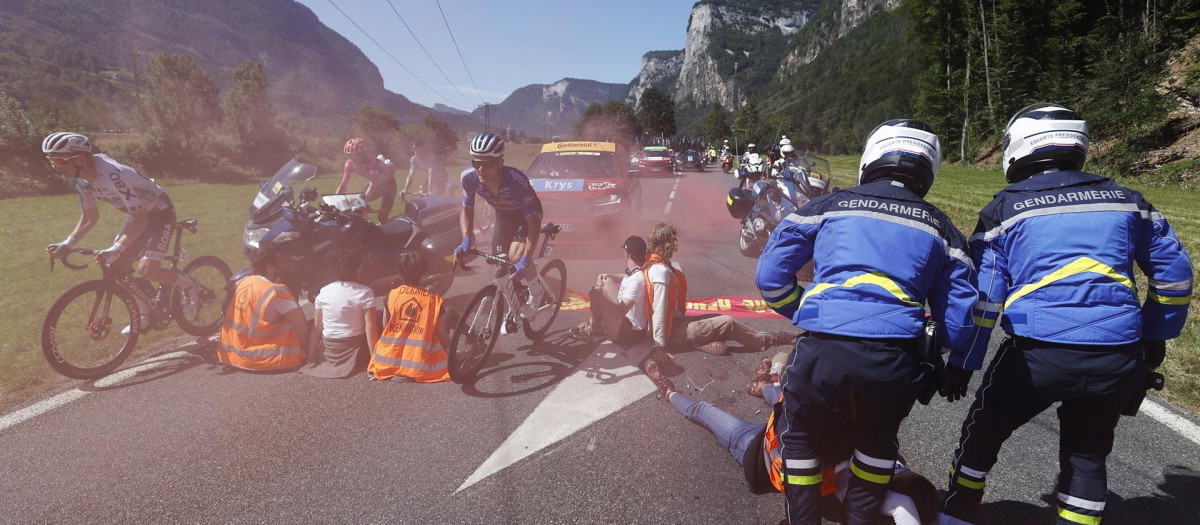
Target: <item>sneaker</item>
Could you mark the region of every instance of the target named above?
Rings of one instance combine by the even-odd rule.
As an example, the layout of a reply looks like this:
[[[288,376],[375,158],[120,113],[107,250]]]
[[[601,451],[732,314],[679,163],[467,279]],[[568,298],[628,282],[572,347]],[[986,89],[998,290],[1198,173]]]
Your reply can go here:
[[[150,321],[149,316],[142,314],[144,315],[139,315],[139,333],[145,333],[149,330],[150,326]],[[127,325],[122,328],[120,334],[127,336],[131,333],[131,325]]]
[[[791,331],[778,331],[776,332],[762,332],[760,335],[763,341],[763,345],[760,351],[764,351],[774,346],[794,345],[798,334]]]
[[[700,351],[713,355],[728,355],[728,350],[725,344],[719,341],[715,341],[696,347]]]
[[[658,388],[660,394],[669,398],[670,393],[677,391],[674,384],[662,373],[657,362],[652,359],[645,361],[644,371],[649,378]]]
[[[772,362],[769,358],[763,358],[759,363],[753,380],[747,386],[747,393],[752,396],[761,397],[764,386],[773,381],[770,373]]]
[[[528,320],[533,319],[537,314],[539,309],[542,305],[542,291],[541,287],[535,279],[528,283],[527,290],[528,299],[521,310],[520,315],[523,319]]]
[[[569,329],[569,333],[573,338],[584,341],[594,341],[604,337],[604,334],[598,333],[598,331],[593,328],[590,321],[585,321],[579,325]]]

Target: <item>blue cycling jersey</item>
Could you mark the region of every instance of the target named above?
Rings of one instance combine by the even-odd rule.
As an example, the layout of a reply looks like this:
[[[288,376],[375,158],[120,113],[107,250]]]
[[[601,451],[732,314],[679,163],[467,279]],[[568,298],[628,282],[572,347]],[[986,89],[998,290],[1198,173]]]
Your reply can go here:
[[[473,167],[462,171],[461,180],[463,192],[463,208],[473,208],[475,204],[475,196],[478,195],[499,212],[521,211],[524,216],[541,216],[543,212],[541,202],[526,176],[522,171],[505,165],[501,170],[498,195],[492,195],[480,180],[478,174]]]

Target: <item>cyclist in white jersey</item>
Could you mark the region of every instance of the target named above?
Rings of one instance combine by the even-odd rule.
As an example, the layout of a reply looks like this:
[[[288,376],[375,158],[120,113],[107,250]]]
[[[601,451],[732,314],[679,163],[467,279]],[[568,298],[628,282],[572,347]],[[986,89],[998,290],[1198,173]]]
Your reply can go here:
[[[72,232],[65,240],[47,246],[46,252],[54,257],[63,253],[88,234],[99,221],[98,201],[105,201],[128,215],[111,246],[95,256],[98,261],[109,266],[120,264],[128,265],[137,262],[137,271],[148,280],[164,284],[177,284],[189,295],[185,307],[194,303],[195,282],[184,273],[162,268],[162,261],[168,254],[176,220],[174,208],[166,192],[151,179],[103,154],[94,154],[89,140],[83,135],[71,132],[59,132],[49,135],[43,142],[42,148],[55,171],[68,179],[71,186],[79,194],[82,211],[80,219]]]

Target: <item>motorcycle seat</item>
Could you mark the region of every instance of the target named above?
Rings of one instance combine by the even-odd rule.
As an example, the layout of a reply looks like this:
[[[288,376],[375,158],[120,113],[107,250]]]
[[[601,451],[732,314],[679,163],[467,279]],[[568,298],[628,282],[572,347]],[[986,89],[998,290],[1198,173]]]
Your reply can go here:
[[[400,218],[395,218],[378,226],[377,230],[386,237],[399,239],[406,242],[413,232],[413,226],[411,222]]]

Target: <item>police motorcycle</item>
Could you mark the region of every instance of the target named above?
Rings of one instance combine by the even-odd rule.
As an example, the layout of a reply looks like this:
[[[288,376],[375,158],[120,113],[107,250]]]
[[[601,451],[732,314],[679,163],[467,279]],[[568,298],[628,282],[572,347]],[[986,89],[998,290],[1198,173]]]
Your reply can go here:
[[[731,152],[727,151],[720,156],[720,162],[723,173],[729,174],[732,172],[733,156]]]
[[[440,294],[448,290],[453,279],[452,254],[460,239],[458,220],[461,201],[450,196],[428,196],[408,200],[403,193],[404,212],[379,226],[366,217],[370,210],[361,194],[326,195],[319,200],[317,190],[304,185],[317,174],[317,167],[292,158],[261,186],[250,207],[243,235],[243,247],[254,249],[272,245],[284,255],[280,280],[299,297],[304,293],[312,301],[328,274],[326,253],[336,249],[356,250],[362,253],[361,282],[372,288],[377,296],[384,296],[399,283],[398,262],[401,254],[412,251],[423,251],[430,267],[421,283],[422,287]],[[233,276],[234,282],[245,274]]]
[[[746,162],[739,166],[737,173],[733,175],[739,180],[739,187],[744,187],[755,184],[758,181],[766,177],[769,165],[761,155],[757,153],[750,153],[746,155]]]
[[[739,247],[742,254],[756,259],[762,252],[769,235],[783,219],[813,198],[833,191],[828,161],[805,153],[796,158],[786,159],[783,168],[777,173],[765,173],[760,180],[752,182],[748,190],[742,184],[730,190],[727,197],[727,208],[732,217],[741,221],[742,226],[739,235]],[[752,153],[751,162],[755,161]]]

